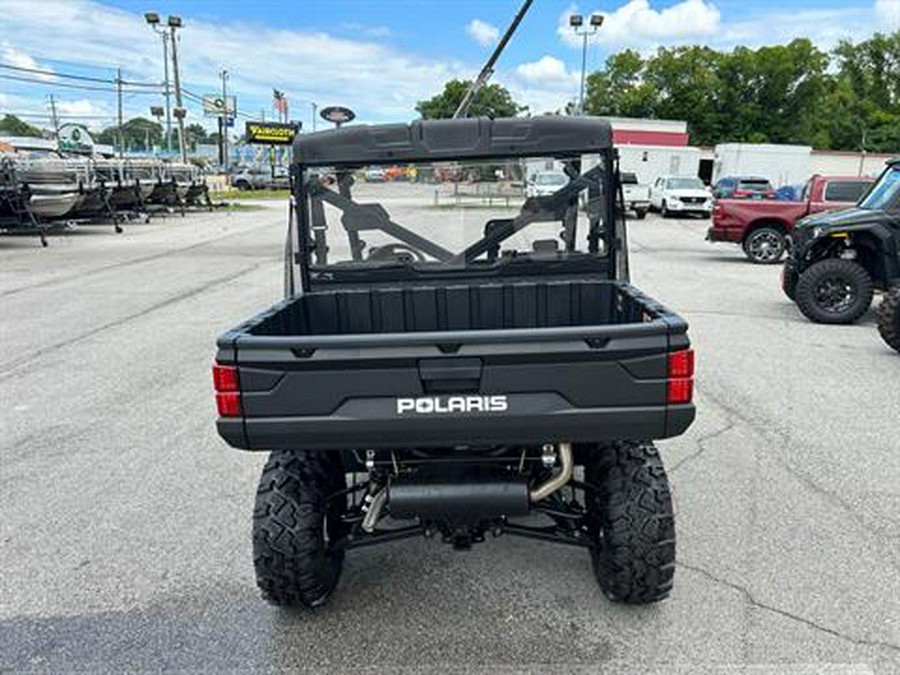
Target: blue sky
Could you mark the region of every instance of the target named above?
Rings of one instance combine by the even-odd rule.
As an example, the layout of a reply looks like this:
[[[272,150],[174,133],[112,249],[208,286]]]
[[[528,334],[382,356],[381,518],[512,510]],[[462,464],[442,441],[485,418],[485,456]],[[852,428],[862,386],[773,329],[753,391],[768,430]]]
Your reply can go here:
[[[161,42],[143,22],[142,13],[148,10],[181,15],[185,24],[181,38],[182,78],[187,89],[200,94],[219,90],[217,72],[226,67],[242,113],[271,115],[271,87],[287,91],[293,116],[310,126],[311,103],[348,105],[356,110],[361,121],[396,121],[414,118],[414,102],[436,92],[448,77],[474,77],[521,0],[444,0],[438,3],[409,0],[250,1],[208,0],[0,0],[0,64],[111,79],[119,65],[127,78],[145,82],[162,80]],[[698,43],[725,49],[741,44],[753,46],[785,42],[796,36],[807,36],[826,49],[842,38],[861,39],[876,31],[900,30],[900,0],[597,0],[593,1],[537,0],[499,63],[494,77],[536,113],[559,109],[578,94],[580,43],[564,25],[570,11],[605,13],[607,22],[589,46],[588,68],[598,66],[608,54],[627,46],[648,52],[659,46]],[[23,82],[0,77],[0,112],[24,112],[35,123],[47,112],[47,94],[54,93],[63,118],[77,119],[97,128],[113,122],[116,95],[109,91],[87,91],[57,86],[60,81],[48,76],[39,82]],[[161,95],[129,92],[125,100],[126,116],[146,115],[150,105],[161,104]],[[213,127],[194,103],[188,104],[189,119]],[[0,68],[1,76],[24,74]]]

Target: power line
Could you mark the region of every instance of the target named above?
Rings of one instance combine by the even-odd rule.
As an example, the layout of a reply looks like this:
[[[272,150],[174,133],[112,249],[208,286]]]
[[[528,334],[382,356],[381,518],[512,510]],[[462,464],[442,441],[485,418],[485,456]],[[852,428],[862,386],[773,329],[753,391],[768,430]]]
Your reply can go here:
[[[115,87],[103,87],[62,82],[49,82],[36,78],[21,77],[19,76],[0,73],[0,79],[10,80],[40,85],[47,87],[60,87],[85,91],[96,91],[113,93],[117,92]],[[151,91],[137,91],[128,93],[145,95],[150,94],[157,95],[159,92]]]
[[[52,77],[77,80],[107,84],[115,84],[117,79],[106,79],[88,76],[65,73],[40,69],[4,64],[0,64],[0,68]],[[123,80],[122,85],[146,87],[161,87],[162,83],[133,82]]]

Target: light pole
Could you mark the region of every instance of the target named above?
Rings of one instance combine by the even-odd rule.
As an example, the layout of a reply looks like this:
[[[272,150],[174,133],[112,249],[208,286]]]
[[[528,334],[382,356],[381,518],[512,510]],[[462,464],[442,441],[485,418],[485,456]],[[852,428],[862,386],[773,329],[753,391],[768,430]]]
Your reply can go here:
[[[586,67],[586,49],[589,36],[595,34],[603,24],[604,19],[603,15],[594,13],[590,15],[588,25],[584,26],[584,17],[579,14],[572,14],[569,18],[569,24],[576,35],[583,36],[582,60],[578,112],[578,116],[584,116],[584,98]]]
[[[221,132],[222,162],[224,170],[227,174],[229,168],[228,145],[228,106],[227,89],[228,71],[224,69],[220,73],[222,84],[223,114],[221,118]]]
[[[166,147],[167,153],[171,153],[171,110],[170,101],[168,44],[169,36],[169,32],[160,26],[160,18],[157,12],[147,12],[144,15],[146,21],[156,33],[160,35],[163,43],[164,67],[164,85],[165,107],[166,129]]]
[[[178,121],[179,133],[179,144],[181,159],[183,163],[187,163],[186,150],[186,142],[184,130],[184,119],[186,111],[182,106],[177,46],[178,40],[175,30],[182,27],[182,21],[179,16],[169,15],[167,22],[171,32],[172,52],[174,77],[176,104],[175,114]]]

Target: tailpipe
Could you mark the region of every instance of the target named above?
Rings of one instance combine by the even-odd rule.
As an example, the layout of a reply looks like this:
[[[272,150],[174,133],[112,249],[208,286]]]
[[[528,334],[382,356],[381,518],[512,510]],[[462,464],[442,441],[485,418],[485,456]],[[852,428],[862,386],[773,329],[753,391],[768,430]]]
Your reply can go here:
[[[532,503],[545,499],[565,485],[572,477],[574,468],[574,464],[571,443],[567,442],[561,442],[558,446],[560,469],[559,473],[546,481],[530,490],[529,494],[529,498]]]

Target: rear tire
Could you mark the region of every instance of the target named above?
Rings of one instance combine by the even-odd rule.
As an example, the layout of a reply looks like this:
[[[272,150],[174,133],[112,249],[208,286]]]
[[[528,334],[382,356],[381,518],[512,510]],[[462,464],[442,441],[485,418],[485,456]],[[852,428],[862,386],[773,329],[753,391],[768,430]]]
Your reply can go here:
[[[747,258],[755,264],[776,264],[781,261],[787,248],[786,238],[780,230],[770,227],[759,227],[751,232],[746,238],[743,244],[743,249]]]
[[[802,313],[811,320],[818,323],[833,324],[850,324],[860,318],[870,307],[873,295],[873,284],[869,273],[858,263],[843,259],[826,259],[814,264],[801,274],[795,287],[795,300]]]
[[[639,220],[644,220],[647,214],[647,209],[643,208],[645,209],[635,209],[635,213],[636,217]]]
[[[277,451],[271,453],[260,478],[253,518],[253,553],[257,584],[266,600],[276,605],[312,608],[325,604],[331,596],[342,571],[344,552],[331,545],[346,532],[340,518],[345,503],[339,500],[328,501],[328,497],[347,486],[338,454],[306,451]]]
[[[587,459],[585,470],[587,482],[595,486],[596,491],[588,494],[588,514],[595,545],[591,553],[595,575],[604,594],[612,601],[633,604],[644,604],[658,601],[667,597],[673,585],[675,565],[675,534],[673,509],[668,479],[657,449],[652,442],[620,442],[597,449]]]
[[[885,294],[877,313],[878,330],[885,343],[896,351],[900,352],[900,288],[894,288]]]

